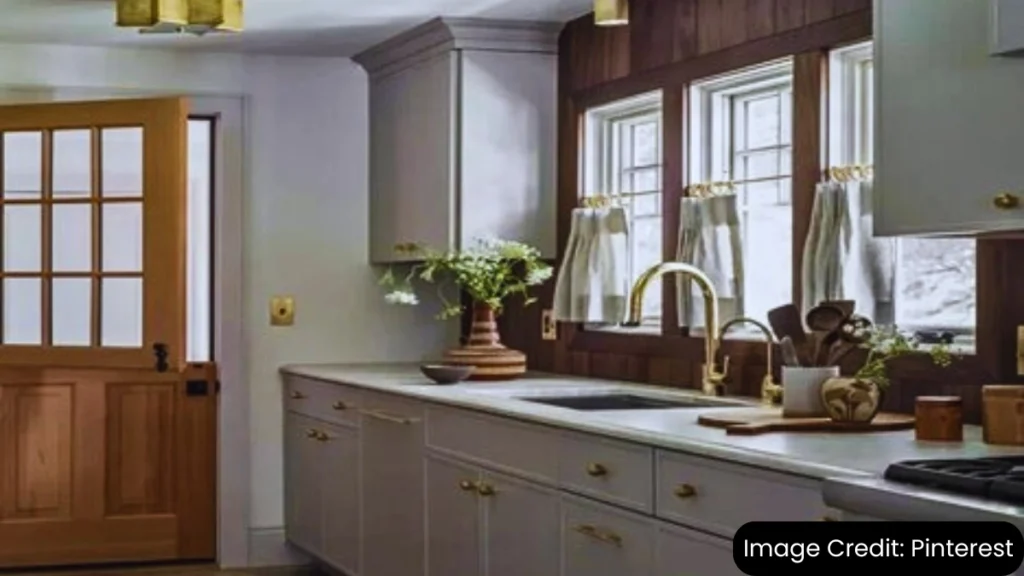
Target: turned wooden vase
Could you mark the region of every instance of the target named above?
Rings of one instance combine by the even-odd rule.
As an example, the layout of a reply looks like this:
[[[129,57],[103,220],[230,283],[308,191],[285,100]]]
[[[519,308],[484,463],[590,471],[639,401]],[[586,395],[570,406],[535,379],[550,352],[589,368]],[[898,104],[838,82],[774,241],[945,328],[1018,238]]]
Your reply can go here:
[[[501,343],[495,312],[490,306],[482,303],[474,303],[472,309],[472,322],[467,345],[448,351],[443,358],[446,364],[476,367],[468,380],[483,381],[506,380],[517,378],[526,372],[526,355],[519,351],[508,348]]]

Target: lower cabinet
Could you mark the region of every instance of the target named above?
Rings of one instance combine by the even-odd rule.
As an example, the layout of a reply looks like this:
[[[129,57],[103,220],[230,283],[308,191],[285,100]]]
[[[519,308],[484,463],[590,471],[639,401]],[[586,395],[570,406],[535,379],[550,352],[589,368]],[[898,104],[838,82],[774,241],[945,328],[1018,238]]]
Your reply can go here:
[[[654,528],[650,519],[587,501],[566,497],[562,503],[561,523],[564,542],[562,553],[564,570],[563,576],[652,576],[654,566]]]
[[[737,568],[733,560],[731,540],[689,530],[666,523],[659,522],[656,529],[655,544],[654,576],[679,576],[684,566],[687,574],[715,576],[743,576],[744,573]]]
[[[434,454],[428,454],[426,458],[427,538],[427,576],[560,576],[559,502],[558,492],[507,476],[487,471]]]

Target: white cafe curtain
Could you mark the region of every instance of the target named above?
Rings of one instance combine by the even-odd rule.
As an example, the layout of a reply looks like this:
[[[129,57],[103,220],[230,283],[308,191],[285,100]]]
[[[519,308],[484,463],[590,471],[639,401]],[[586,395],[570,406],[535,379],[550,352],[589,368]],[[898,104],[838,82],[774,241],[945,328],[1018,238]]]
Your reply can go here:
[[[712,282],[719,297],[720,317],[727,318],[743,315],[743,260],[738,201],[735,193],[705,197],[684,197],[681,201],[681,212],[677,253],[677,260],[693,265],[704,271]],[[695,327],[705,326],[703,297],[698,286],[681,275],[677,282],[679,321],[680,326]]]
[[[610,325],[621,324],[626,318],[630,285],[628,275],[628,224],[625,212],[621,206],[597,208],[578,208],[573,211],[570,235],[556,283],[553,314],[556,321]]]

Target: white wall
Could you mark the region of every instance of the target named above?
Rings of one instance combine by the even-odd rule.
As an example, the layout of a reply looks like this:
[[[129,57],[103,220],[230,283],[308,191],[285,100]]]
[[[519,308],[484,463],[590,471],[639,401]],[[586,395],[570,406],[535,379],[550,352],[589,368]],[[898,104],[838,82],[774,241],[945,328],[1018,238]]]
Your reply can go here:
[[[180,54],[164,51],[0,44],[0,100],[15,98],[23,87],[93,89],[109,95],[140,91],[172,94],[245,96],[244,280],[244,364],[250,400],[251,493],[250,528],[270,528],[282,526],[282,412],[278,366],[295,362],[414,360],[435,355],[456,339],[455,326],[438,324],[429,308],[401,309],[386,306],[376,283],[376,272],[366,265],[368,249],[368,93],[365,73],[348,59]],[[269,298],[276,293],[296,296],[296,323],[292,327],[272,328],[267,317]]]

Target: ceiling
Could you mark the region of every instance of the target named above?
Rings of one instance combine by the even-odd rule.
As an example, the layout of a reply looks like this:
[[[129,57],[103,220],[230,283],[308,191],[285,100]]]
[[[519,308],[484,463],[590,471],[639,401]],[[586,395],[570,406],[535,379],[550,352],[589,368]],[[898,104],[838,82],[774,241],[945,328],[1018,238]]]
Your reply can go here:
[[[405,29],[437,16],[468,17],[565,22],[590,11],[594,0],[245,0],[245,32],[239,35],[209,35],[203,38],[154,35],[141,35],[136,31],[113,27],[115,0],[0,0],[0,42],[34,42],[85,45],[145,46],[217,51],[240,51],[283,54],[350,56]]]

